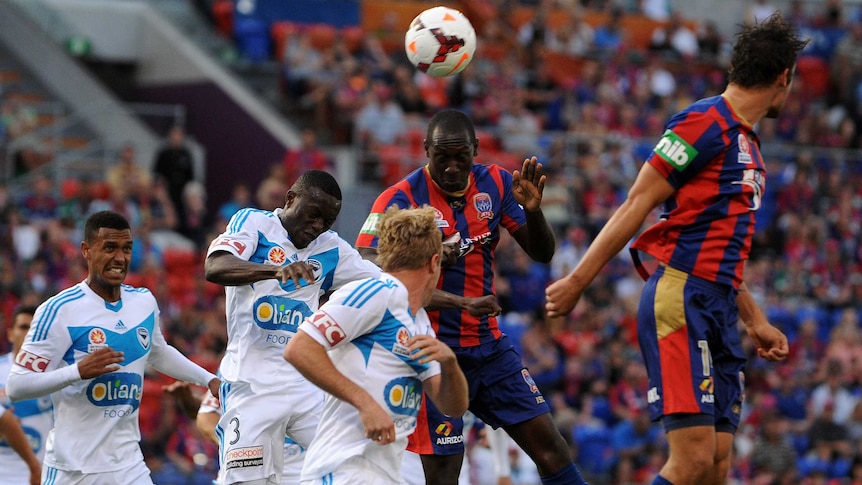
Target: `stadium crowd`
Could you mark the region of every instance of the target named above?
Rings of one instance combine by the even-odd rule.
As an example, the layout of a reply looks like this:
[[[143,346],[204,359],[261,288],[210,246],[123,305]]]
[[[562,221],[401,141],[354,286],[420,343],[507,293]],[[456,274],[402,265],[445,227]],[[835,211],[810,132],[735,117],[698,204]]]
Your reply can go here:
[[[609,23],[593,27],[579,19],[581,7],[559,0],[534,6],[537,20],[558,8],[570,12],[572,28],[552,30],[539,20],[512,27],[505,15],[481,25],[479,45],[507,44],[507,31],[518,41],[508,53],[478,57],[459,77],[442,80],[420,75],[387,51],[381,38],[369,33],[353,44],[340,37],[328,48],[318,50],[298,28],[283,48],[283,93],[296,114],[323,143],[352,143],[361,151],[361,178],[382,188],[419,164],[415,127],[441,107],[457,107],[469,113],[480,129],[480,160],[510,167],[528,154],[538,154],[549,174],[543,207],[558,236],[558,250],[550,266],[532,262],[507,237],[500,241],[497,292],[504,311],[500,324],[516,343],[538,386],[551,402],[556,422],[569,442],[578,467],[595,483],[647,484],[667,457],[661,429],[646,417],[646,378],[635,336],[635,310],[642,282],[627,257],[620,256],[604,270],[569,317],[551,321],[543,317],[544,287],[572,268],[625,193],[668,115],[697,98],[720,92],[724,82],[726,43],[714,27],[691,30],[684,46],[664,41],[671,28],[690,29],[668,11],[668,30],[652,34],[646,50],[626,45],[626,33],[613,24],[628,15],[647,15],[641,6],[609,7],[610,2],[579,2],[606,14]],[[791,357],[776,366],[749,355],[742,425],[735,441],[733,479],[738,484],[862,484],[862,154],[859,150],[862,118],[862,20],[855,9],[830,1],[816,4],[795,1],[785,14],[814,39],[800,61],[799,77],[782,115],[758,126],[769,169],[768,191],[758,214],[758,232],[745,279],[772,321],[788,335]],[[272,210],[267,194],[285,190],[299,169],[331,166],[316,150],[313,158],[290,154],[254,192],[241,180],[232,199],[220,207],[208,208],[200,186],[191,183],[185,192],[185,216],[180,218],[161,178],[144,170],[95,181],[66,180],[57,188],[45,177],[36,177],[24,196],[14,200],[0,184],[0,314],[6,324],[17,304],[40,304],[46,297],[83,279],[86,268],[80,258],[81,225],[87,214],[107,207],[122,213],[134,224],[135,248],[132,271],[125,283],[151,288],[161,306],[163,330],[168,341],[211,372],[215,370],[226,342],[224,289],[203,279],[204,244],[221,231],[234,211],[250,205]],[[155,373],[148,382],[141,409],[142,445],[157,484],[209,483],[217,469],[217,447],[200,435],[161,386],[168,381]],[[562,53],[577,71],[561,76],[548,52]],[[516,1],[479,2],[504,15]],[[9,350],[3,336],[0,351]]]

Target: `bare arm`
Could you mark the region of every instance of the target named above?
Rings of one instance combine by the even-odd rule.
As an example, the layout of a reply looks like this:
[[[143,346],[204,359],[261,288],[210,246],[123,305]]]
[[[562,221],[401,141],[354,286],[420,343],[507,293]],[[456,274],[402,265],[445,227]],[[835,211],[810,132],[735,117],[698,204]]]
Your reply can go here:
[[[217,251],[207,257],[204,268],[207,281],[226,286],[241,286],[268,279],[279,279],[283,284],[292,279],[297,288],[302,285],[299,279],[303,279],[307,282],[314,281],[314,274],[312,268],[305,262],[295,262],[285,266],[264,265],[243,260],[226,251]]]
[[[394,423],[388,413],[373,398],[366,390],[355,383],[337,369],[333,363],[324,347],[303,331],[298,331],[294,337],[289,341],[284,351],[284,358],[289,362],[304,376],[311,382],[326,392],[356,407],[359,412],[365,431],[365,436],[379,444],[388,444],[395,440],[395,432]]]
[[[736,300],[740,318],[746,326],[746,331],[757,347],[757,352],[760,357],[770,361],[782,360],[787,357],[789,351],[786,336],[779,330],[770,324],[748,290],[747,285],[743,282],[739,289]]]
[[[468,390],[466,379],[459,366],[455,355],[447,345],[434,337],[427,335],[417,335],[411,338],[409,349],[414,358],[420,363],[425,363],[436,360],[440,363],[441,373],[424,381],[423,387],[427,395],[442,412],[449,416],[461,416],[466,412],[469,405]]]
[[[214,412],[202,413],[198,412],[196,416],[196,421],[195,421],[197,429],[207,438],[217,444],[221,443],[215,431],[217,425],[220,417],[218,413]]]
[[[547,301],[545,306],[549,317],[556,317],[566,315],[574,308],[582,293],[608,261],[622,249],[637,232],[650,212],[673,194],[674,189],[654,167],[646,163],[640,171],[636,180],[630,190],[627,198],[615,212],[592,243],[575,269],[569,274],[549,286],[546,291]]]
[[[538,163],[536,156],[523,161],[522,170],[513,172],[513,192],[516,200],[524,209],[526,217],[526,224],[513,233],[513,237],[516,241],[533,260],[544,263],[550,263],[555,251],[555,237],[552,229],[546,220],[541,209],[541,204],[546,177],[542,172],[542,164]]]
[[[17,418],[12,411],[12,408],[4,411],[0,417],[0,434],[8,444],[21,458],[28,466],[30,473],[29,481],[31,485],[39,485],[41,477],[41,464],[34,453],[26,436]]]

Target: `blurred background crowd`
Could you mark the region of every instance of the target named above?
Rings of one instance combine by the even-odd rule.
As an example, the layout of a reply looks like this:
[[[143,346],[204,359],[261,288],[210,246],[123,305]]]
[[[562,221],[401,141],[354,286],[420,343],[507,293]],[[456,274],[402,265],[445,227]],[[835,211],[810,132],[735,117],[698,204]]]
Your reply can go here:
[[[240,2],[199,0],[191,5],[230,46],[232,55],[251,65],[276,66],[274,104],[296,129],[298,144],[270,157],[263,177],[231,180],[229,192],[209,194],[207,180],[218,176],[190,143],[203,133],[188,133],[182,123],[162,131],[165,144],[144,160],[132,139],[113,149],[103,177],[79,177],[44,169],[63,147],[48,152],[19,147],[14,141],[38,129],[45,114],[16,85],[21,75],[0,68],[0,144],[7,167],[0,188],[0,315],[7,322],[16,304],[36,304],[85,277],[79,246],[83,221],[90,212],[111,208],[129,217],[135,238],[132,272],[125,282],[150,288],[160,302],[162,327],[169,341],[195,361],[215,372],[226,341],[223,288],[204,281],[202,264],[206,246],[239,207],[282,207],[286,190],[300,172],[313,167],[335,172],[341,183],[365,186],[372,199],[346,202],[366,212],[375,193],[423,163],[422,141],[427,118],[440,108],[453,107],[469,112],[479,131],[479,163],[497,163],[511,169],[532,153],[538,156],[548,176],[542,208],[559,237],[556,255],[549,266],[532,262],[506,237],[499,242],[496,288],[502,307],[501,326],[517,343],[526,365],[549,402],[579,466],[593,484],[648,484],[666,458],[662,430],[646,418],[646,376],[636,342],[635,313],[642,282],[624,253],[604,270],[569,317],[551,322],[543,317],[544,287],[576,265],[594,235],[617,207],[671,114],[698,98],[718,94],[723,88],[734,26],[754,22],[780,9],[812,41],[800,59],[792,94],[781,116],[757,126],[768,168],[768,184],[745,280],[770,318],[790,339],[790,359],[770,365],[749,354],[742,425],[735,441],[732,480],[739,484],[862,484],[862,50],[862,3],[848,0],[800,1],[745,0],[741,18],[683,16],[672,0],[482,0],[452,3],[472,20],[479,36],[476,60],[456,78],[435,79],[416,72],[402,54],[405,23],[383,2],[373,23],[347,27],[286,21],[253,24]],[[141,413],[144,451],[158,483],[208,483],[217,468],[215,446],[202,438],[161,387],[165,378],[154,374],[148,382]],[[513,452],[515,483],[532,483],[523,458]],[[349,148],[351,181],[335,155],[335,147]],[[495,483],[491,477],[476,476],[474,484]],[[412,2],[415,13],[434,3]],[[351,243],[356,233],[341,231]]]

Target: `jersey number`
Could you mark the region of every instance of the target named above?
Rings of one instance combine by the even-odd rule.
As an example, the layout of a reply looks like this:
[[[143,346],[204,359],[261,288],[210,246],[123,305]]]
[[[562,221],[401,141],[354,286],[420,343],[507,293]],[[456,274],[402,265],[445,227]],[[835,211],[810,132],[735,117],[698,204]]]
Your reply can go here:
[[[235,417],[230,420],[229,424],[233,426],[233,432],[235,436],[228,444],[233,445],[238,442],[240,438],[239,423],[239,418]]]
[[[712,365],[712,360],[711,355],[708,344],[707,340],[698,340],[698,346],[701,351],[701,357],[703,369],[703,377],[709,377],[711,374],[710,370]]]

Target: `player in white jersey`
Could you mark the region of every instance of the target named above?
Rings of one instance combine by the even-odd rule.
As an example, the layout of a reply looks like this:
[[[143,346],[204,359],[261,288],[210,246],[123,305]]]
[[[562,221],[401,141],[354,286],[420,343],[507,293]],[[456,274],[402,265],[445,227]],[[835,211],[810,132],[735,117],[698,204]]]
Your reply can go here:
[[[328,393],[316,435],[307,452],[302,473],[302,484],[402,484],[401,463],[408,436],[414,431],[423,391],[448,415],[461,417],[467,409],[468,401],[466,380],[451,349],[436,338],[424,307],[428,303],[439,279],[442,248],[441,234],[435,223],[435,210],[429,207],[401,210],[392,206],[380,219],[378,229],[378,262],[384,271],[381,276],[351,283],[333,293],[323,307],[301,325],[300,330],[284,350],[284,357],[312,382]]]
[[[220,439],[221,466],[224,472],[223,483],[282,483],[284,434],[306,448],[314,435],[323,402],[323,393],[282,358],[283,347],[294,335],[301,322],[318,309],[320,296],[353,280],[379,276],[380,268],[362,258],[356,250],[330,229],[341,209],[341,191],[335,179],[328,172],[310,170],[301,175],[287,193],[285,206],[272,212],[253,209],[241,209],[230,220],[225,231],[211,243],[205,265],[206,279],[226,286],[227,348],[220,366],[220,376],[223,381],[220,398],[224,411],[217,428]]]
[[[0,471],[0,485],[21,485],[28,484],[35,485],[40,483],[41,471],[41,462],[44,456],[45,442],[49,432],[53,427],[53,407],[50,397],[46,397],[16,402],[14,408],[6,395],[5,386],[6,379],[14,362],[14,357],[18,352],[30,327],[36,308],[31,306],[19,306],[13,313],[12,322],[7,331],[7,336],[12,346],[12,351],[0,357]]]
[[[55,426],[48,436],[42,476],[44,484],[100,485],[105,484],[153,484],[139,445],[140,433],[138,418],[145,369],[148,365],[170,376],[208,387],[217,392],[219,381],[215,376],[183,356],[178,350],[167,344],[160,330],[158,305],[150,290],[123,285],[131,261],[132,237],[128,221],[120,214],[108,210],[92,214],[86,221],[81,251],[88,267],[88,276],[84,281],[55,295],[39,306],[7,380],[7,394],[13,402],[51,394],[54,405]]]

